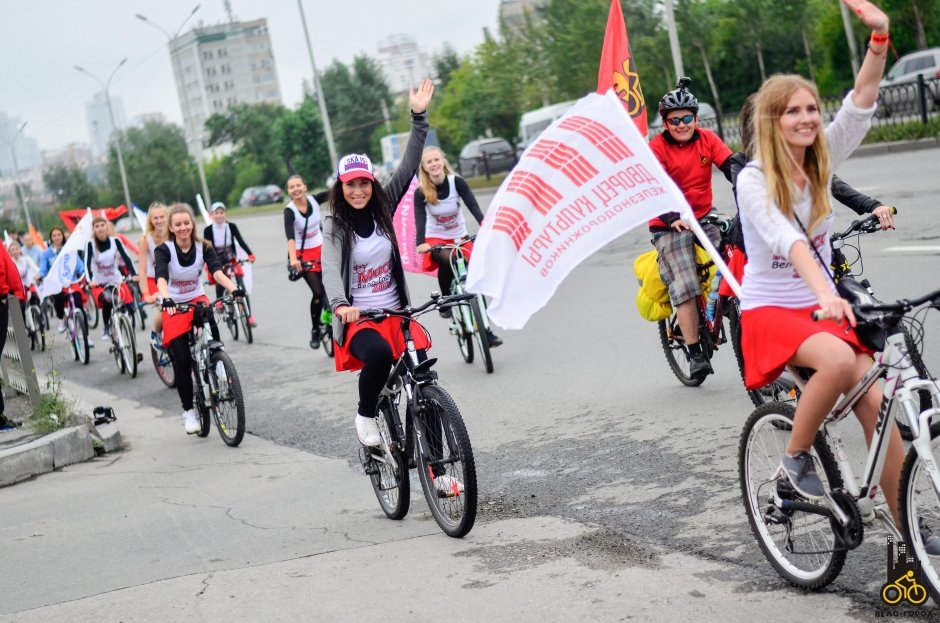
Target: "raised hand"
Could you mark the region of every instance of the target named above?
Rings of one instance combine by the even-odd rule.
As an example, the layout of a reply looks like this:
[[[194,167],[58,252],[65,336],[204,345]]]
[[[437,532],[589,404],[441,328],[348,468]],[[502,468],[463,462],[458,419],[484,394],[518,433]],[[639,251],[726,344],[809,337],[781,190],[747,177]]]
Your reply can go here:
[[[861,22],[877,33],[887,33],[889,30],[889,19],[885,13],[880,9],[867,0],[843,0],[844,4],[854,12],[859,18]]]
[[[430,79],[426,79],[421,82],[416,92],[413,87],[409,89],[409,100],[412,112],[419,114],[425,112],[432,97],[434,90],[434,84]]]

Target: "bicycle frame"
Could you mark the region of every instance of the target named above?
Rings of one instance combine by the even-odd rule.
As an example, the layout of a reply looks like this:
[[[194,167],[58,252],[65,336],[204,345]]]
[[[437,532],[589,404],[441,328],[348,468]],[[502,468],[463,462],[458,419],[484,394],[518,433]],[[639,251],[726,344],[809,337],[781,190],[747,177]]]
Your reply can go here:
[[[463,245],[471,241],[469,238],[454,244],[436,245],[440,249],[449,250],[449,260],[454,277],[452,284],[452,294],[462,294],[466,291],[463,286],[465,282],[467,273],[467,263],[466,254],[463,250]],[[474,329],[473,317],[469,306],[463,304],[458,306],[464,325],[472,333]],[[481,307],[483,324],[486,331],[490,330],[489,321],[485,301],[482,295],[477,295],[477,299]]]

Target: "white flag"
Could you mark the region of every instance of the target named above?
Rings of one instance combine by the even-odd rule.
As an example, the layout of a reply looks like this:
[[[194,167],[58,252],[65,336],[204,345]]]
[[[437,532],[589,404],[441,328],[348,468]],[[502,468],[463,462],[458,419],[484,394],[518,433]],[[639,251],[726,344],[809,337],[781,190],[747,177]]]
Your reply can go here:
[[[549,127],[522,155],[519,162],[499,187],[476,238],[467,281],[468,290],[493,297],[488,314],[498,326],[511,329],[522,328],[534,312],[544,306],[567,275],[586,258],[612,240],[659,215],[672,211],[691,212],[684,196],[662,168],[616,95],[610,90],[605,95],[589,94]]]
[[[132,211],[138,222],[143,232],[146,233],[148,220],[148,214],[137,206],[138,205],[132,203]]]
[[[86,215],[82,217],[56,257],[41,284],[39,295],[43,298],[56,294],[73,283],[77,265],[81,262],[78,254],[78,250],[84,250],[91,238],[92,230],[92,213],[89,208]]]
[[[211,218],[203,200],[200,194],[196,194],[197,205],[198,209],[204,221],[205,226],[208,227],[212,224]]]

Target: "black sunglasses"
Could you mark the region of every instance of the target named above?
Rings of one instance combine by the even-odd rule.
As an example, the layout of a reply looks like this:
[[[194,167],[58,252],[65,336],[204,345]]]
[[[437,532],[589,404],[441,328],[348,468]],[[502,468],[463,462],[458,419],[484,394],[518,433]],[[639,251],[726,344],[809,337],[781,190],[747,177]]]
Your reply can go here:
[[[692,114],[688,114],[681,117],[676,117],[667,119],[667,122],[673,126],[676,127],[683,123],[687,125],[693,122],[696,116]]]

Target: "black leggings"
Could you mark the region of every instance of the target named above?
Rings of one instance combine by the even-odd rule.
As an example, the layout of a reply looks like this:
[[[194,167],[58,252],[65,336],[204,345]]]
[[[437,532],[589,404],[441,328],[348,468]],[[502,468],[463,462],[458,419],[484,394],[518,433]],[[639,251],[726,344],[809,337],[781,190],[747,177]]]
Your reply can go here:
[[[57,318],[61,320],[65,318],[65,308],[67,301],[67,294],[64,292],[60,292],[53,295],[53,304]],[[75,307],[79,309],[83,307],[81,295],[77,292],[71,292],[74,301]]]
[[[303,277],[312,293],[312,298],[310,304],[310,315],[313,329],[317,329],[321,326],[320,318],[322,310],[324,294],[324,289],[322,281],[322,273],[313,271],[303,271]]]
[[[445,296],[451,294],[451,288],[454,277],[450,259],[451,250],[437,250],[431,252],[432,258],[438,263],[438,272],[437,277],[441,294]]]
[[[376,331],[372,329],[364,329],[357,332],[350,343],[350,353],[365,364],[359,375],[359,402],[358,413],[366,417],[375,417],[379,395],[395,361],[391,347],[385,339]],[[423,361],[427,359],[426,350],[420,348],[417,352],[418,360]]]
[[[189,332],[172,339],[168,346],[168,350],[173,364],[176,386],[181,402],[184,411],[193,409],[194,399],[194,389],[192,377],[192,371],[193,363],[189,345]],[[210,325],[212,334],[214,340],[220,340],[217,324],[212,320]],[[194,323],[199,324],[195,319]]]

